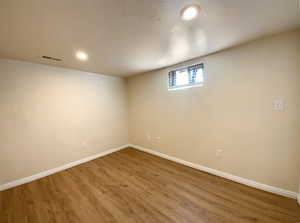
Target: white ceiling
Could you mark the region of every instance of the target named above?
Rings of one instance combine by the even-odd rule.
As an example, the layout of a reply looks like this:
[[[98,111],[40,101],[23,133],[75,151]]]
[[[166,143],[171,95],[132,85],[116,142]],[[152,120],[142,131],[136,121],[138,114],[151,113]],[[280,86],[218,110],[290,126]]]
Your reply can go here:
[[[159,68],[204,55],[248,41],[262,36],[295,28],[300,27],[300,15],[299,0],[144,0],[0,0],[0,57],[34,62],[77,69],[92,72],[121,76],[125,76]],[[194,21],[180,21],[180,9],[190,3],[198,3],[202,9],[200,16]],[[85,62],[78,61],[75,57],[76,50],[83,50],[89,54],[89,60]],[[40,57],[44,55],[63,58],[63,62],[50,62]]]

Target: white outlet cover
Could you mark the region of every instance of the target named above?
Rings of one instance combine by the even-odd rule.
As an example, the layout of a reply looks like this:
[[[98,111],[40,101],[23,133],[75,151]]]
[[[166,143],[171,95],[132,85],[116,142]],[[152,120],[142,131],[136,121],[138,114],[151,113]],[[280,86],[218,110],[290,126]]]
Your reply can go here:
[[[221,156],[222,152],[223,154],[223,149],[216,149],[216,155],[217,157]]]
[[[147,138],[149,142],[151,139],[151,135],[149,134],[147,134]]]
[[[285,107],[285,102],[281,99],[277,99],[273,101],[273,107],[275,111],[283,111]]]

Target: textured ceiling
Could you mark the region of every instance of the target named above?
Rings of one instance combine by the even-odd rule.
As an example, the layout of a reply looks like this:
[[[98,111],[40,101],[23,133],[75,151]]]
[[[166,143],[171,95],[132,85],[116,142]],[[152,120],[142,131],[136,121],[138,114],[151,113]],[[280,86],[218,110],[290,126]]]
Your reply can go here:
[[[191,1],[185,0],[49,0],[45,1],[37,0],[0,0],[0,57],[53,65],[110,75],[125,76],[159,68],[204,55],[267,35],[295,28],[300,27],[300,12],[298,0],[198,0]],[[194,21],[180,21],[180,9],[190,3],[198,3],[202,9],[200,16]],[[89,60],[85,62],[78,61],[74,55],[77,50],[83,50],[89,54]],[[49,61],[41,58],[43,55],[62,58],[61,62]]]

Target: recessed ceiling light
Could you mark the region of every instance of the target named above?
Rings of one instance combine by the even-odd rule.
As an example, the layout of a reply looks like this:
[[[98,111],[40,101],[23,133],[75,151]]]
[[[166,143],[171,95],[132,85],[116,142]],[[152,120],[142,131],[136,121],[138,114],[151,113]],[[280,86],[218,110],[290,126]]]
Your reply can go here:
[[[191,5],[184,7],[181,11],[181,16],[182,20],[186,20],[186,21],[195,19],[198,15],[200,11],[200,6],[196,5]]]
[[[88,59],[88,56],[85,52],[79,51],[76,53],[76,57],[80,60],[85,61]]]

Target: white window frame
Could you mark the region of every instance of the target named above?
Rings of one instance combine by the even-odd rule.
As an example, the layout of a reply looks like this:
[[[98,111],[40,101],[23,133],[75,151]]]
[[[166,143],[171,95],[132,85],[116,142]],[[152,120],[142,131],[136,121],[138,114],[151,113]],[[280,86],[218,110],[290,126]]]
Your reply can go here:
[[[204,62],[198,62],[196,63],[184,65],[178,67],[174,67],[167,70],[167,87],[168,91],[180,90],[185,89],[197,87],[202,87],[205,81],[204,74]],[[202,65],[203,67],[203,81],[199,83],[183,85],[171,87],[169,85],[169,74],[170,72],[179,70],[184,69],[188,69],[190,67],[195,66],[198,65]]]

